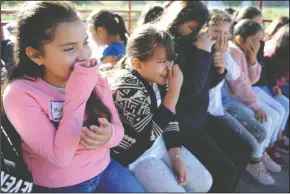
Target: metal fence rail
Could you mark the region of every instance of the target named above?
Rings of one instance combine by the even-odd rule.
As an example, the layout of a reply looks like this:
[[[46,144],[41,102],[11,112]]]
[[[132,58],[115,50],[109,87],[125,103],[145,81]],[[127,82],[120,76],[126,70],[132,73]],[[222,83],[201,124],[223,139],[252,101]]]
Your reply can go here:
[[[128,31],[131,32],[132,28],[132,22],[135,22],[139,19],[137,18],[132,18],[132,13],[136,13],[140,15],[141,11],[132,10],[132,1],[130,0],[128,0],[128,10],[112,10],[113,12],[118,13],[127,13],[128,17],[129,18],[124,18],[124,20],[127,24],[128,28]],[[19,10],[17,9],[4,9],[2,10],[1,11],[1,15],[12,15],[17,14]],[[3,26],[12,21],[1,21],[1,40],[3,40],[4,39]],[[86,14],[86,13],[90,13],[94,10],[86,9],[79,9],[78,12]],[[263,0],[259,0],[258,3],[259,8],[262,10],[263,6]],[[272,22],[272,20],[266,19],[265,18],[264,22]]]

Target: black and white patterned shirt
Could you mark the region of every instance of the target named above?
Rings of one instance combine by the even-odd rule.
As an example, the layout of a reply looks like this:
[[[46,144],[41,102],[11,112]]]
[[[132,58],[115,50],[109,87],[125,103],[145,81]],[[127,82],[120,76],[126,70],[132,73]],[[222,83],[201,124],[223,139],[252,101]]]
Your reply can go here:
[[[171,111],[160,103],[162,98],[163,98],[166,91],[160,91],[160,100],[157,100],[154,90],[135,70],[121,70],[112,76],[111,87],[112,88],[114,101],[125,130],[124,138],[118,146],[112,149],[112,157],[124,165],[128,165],[134,161],[153,145],[156,139],[161,135],[163,136],[167,150],[174,147],[181,147],[180,134],[179,125],[176,118],[176,114]]]

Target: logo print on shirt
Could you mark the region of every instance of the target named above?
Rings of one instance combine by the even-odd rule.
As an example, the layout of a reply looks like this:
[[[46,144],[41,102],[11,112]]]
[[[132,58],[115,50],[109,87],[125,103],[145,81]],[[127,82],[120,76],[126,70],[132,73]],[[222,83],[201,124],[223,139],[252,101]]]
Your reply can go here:
[[[60,120],[62,117],[63,108],[65,101],[57,100],[52,100],[51,102],[50,100],[51,106],[51,111],[52,119],[55,121],[60,121]]]

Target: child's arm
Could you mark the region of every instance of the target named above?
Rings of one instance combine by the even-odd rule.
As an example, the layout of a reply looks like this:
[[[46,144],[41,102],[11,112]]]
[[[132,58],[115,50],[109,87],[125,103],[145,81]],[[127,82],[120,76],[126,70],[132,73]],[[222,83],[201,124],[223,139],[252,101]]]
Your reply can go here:
[[[251,83],[251,84],[255,84],[258,80],[259,82],[261,71],[261,66],[258,61],[253,65],[248,65],[248,76]]]
[[[125,136],[119,145],[113,149],[113,154],[116,153],[115,157],[124,165],[128,165],[139,157],[147,149],[149,144],[159,136],[163,134],[166,144],[168,150],[172,147],[180,146],[176,140],[179,136],[174,134],[179,132],[179,126],[177,122],[174,122],[174,113],[162,104],[154,112],[152,112],[150,96],[143,86],[138,83],[138,80],[130,79],[128,84],[125,80],[123,83],[113,83],[112,87],[115,103],[125,130]],[[162,132],[167,131],[166,134]],[[170,133],[169,130],[173,130]]]
[[[238,65],[233,59],[229,51],[228,50],[225,54],[226,66],[227,72],[228,70],[226,77],[227,80],[233,80],[237,79],[240,75],[240,67]]]
[[[261,48],[261,43],[257,42],[259,43],[253,43],[250,48],[251,49],[247,50],[244,54],[247,62],[247,67],[249,82],[250,80],[251,84],[255,84],[258,80],[259,82],[261,71],[261,66],[257,58],[258,53],[260,48]]]
[[[104,100],[103,101],[103,102],[107,107],[111,113],[112,116],[111,119],[112,134],[110,138],[106,144],[101,147],[104,147],[111,148],[117,146],[121,141],[124,135],[124,129],[122,124],[120,120],[118,112],[114,104],[113,98],[112,96],[112,92],[107,79],[105,78],[103,94],[102,95]]]
[[[36,99],[31,95],[32,94],[20,85],[12,88],[7,88],[6,96],[4,93],[4,108],[9,119],[24,141],[35,154],[39,155],[59,167],[66,167],[72,160],[79,145],[81,129],[83,122],[86,102],[90,95],[95,85],[97,76],[97,66],[89,68],[83,67],[76,65],[67,83],[66,90],[66,100],[63,109],[63,115],[61,120],[60,120],[58,129],[56,129],[49,119],[47,115]]]
[[[169,122],[174,118],[174,113],[170,111],[167,107],[161,104],[157,110],[153,113],[151,109],[151,101],[150,97],[145,94],[144,88],[139,85],[132,88],[132,84],[123,84],[121,85],[113,86],[113,92],[114,96],[115,104],[120,114],[120,117],[123,122],[129,125],[131,129],[139,133],[146,132],[147,136],[142,137],[145,139],[153,139],[159,134],[163,133],[164,129],[168,126]]]
[[[196,54],[190,58],[189,65],[188,63],[186,67],[179,66],[182,71],[184,76],[184,80],[182,88],[183,91],[187,91],[184,94],[188,95],[189,93],[194,97],[195,97],[199,96],[201,91],[202,91],[206,84],[211,67],[211,62],[213,58],[213,54],[203,50],[197,49]],[[177,63],[178,65],[178,60]]]
[[[227,80],[230,91],[236,96],[245,104],[249,107],[255,110],[259,108],[258,102],[258,98],[257,97],[252,90],[252,85],[249,80],[247,68],[247,62],[245,58],[242,53],[240,53],[234,50],[230,50],[231,55],[235,62],[239,65],[240,69],[240,76],[235,80]]]

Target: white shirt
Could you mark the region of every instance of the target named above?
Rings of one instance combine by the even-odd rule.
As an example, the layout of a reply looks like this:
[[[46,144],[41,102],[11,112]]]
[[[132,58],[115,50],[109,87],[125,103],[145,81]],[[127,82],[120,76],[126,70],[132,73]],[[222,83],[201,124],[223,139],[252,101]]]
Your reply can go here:
[[[137,159],[132,163],[129,166],[129,170],[131,171],[134,169],[138,162],[139,162],[147,158],[156,158],[161,159],[167,151],[164,140],[162,135],[158,136],[155,141],[151,147],[146,151]],[[158,89],[158,88],[157,84],[153,84],[152,86],[156,96],[157,104],[158,108],[161,105],[162,101],[161,97],[160,92]]]
[[[209,98],[210,98],[208,110],[209,113],[216,116],[220,116],[224,115],[224,113],[222,103],[222,95],[221,90],[225,81],[226,80],[223,80],[215,87],[209,90]],[[228,50],[225,54],[226,68],[228,72],[227,71],[226,78],[228,80],[233,80],[237,79],[240,75],[240,68],[232,58],[232,57],[229,51]]]

